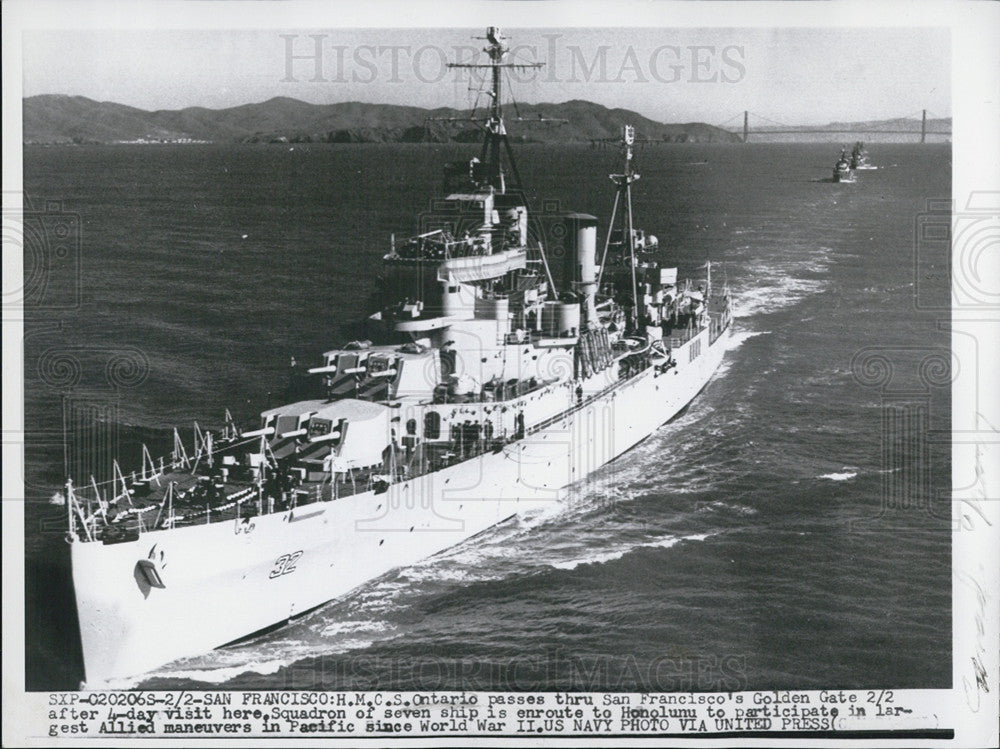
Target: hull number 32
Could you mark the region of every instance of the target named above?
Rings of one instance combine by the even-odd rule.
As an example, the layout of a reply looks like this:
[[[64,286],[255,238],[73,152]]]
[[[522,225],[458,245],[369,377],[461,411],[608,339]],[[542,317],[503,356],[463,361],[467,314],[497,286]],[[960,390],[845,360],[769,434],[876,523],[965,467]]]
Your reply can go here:
[[[296,568],[296,564],[304,552],[300,550],[288,554],[284,554],[277,558],[268,577],[272,579],[294,572]]]

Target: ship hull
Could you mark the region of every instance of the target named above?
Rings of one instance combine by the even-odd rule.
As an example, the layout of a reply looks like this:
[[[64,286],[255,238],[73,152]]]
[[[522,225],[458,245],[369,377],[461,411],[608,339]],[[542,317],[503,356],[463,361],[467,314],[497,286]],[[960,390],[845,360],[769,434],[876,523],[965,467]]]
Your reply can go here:
[[[673,351],[677,366],[662,373],[651,367],[525,438],[450,467],[394,485],[382,493],[368,492],[268,515],[144,533],[135,541],[112,544],[74,542],[71,546],[71,563],[87,686],[93,687],[111,678],[135,676],[182,657],[203,653],[288,619],[341,596],[392,569],[415,562],[453,546],[511,516],[560,501],[568,487],[636,445],[689,404],[717,370],[724,352],[728,329],[710,344],[707,329]]]

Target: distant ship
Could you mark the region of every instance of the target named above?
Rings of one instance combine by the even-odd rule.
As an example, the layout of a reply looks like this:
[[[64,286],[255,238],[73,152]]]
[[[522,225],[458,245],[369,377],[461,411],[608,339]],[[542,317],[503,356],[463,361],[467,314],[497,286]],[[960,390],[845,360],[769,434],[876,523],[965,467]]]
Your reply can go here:
[[[864,146],[864,142],[857,141],[852,150],[850,165],[852,170],[875,170],[879,167],[870,164],[867,151]]]
[[[833,169],[832,181],[846,183],[851,183],[855,181],[854,171],[851,167],[851,161],[846,152],[846,147],[842,151]]]
[[[141,466],[123,471],[116,460],[110,482],[80,477],[66,482],[68,540],[86,683],[92,687],[110,678],[139,675],[181,657],[200,654],[305,613],[397,567],[421,560],[522,512],[558,501],[569,486],[636,445],[695,399],[719,366],[731,327],[730,291],[713,286],[710,264],[699,283],[678,280],[676,267],[662,267],[652,256],[659,242],[632,224],[633,127],[622,129],[623,169],[611,175],[615,196],[606,242],[598,253],[598,220],[581,212],[531,218],[501,114],[501,71],[512,67],[502,35],[492,26],[485,36],[492,85],[480,156],[445,168],[445,191],[414,236],[393,242],[383,260],[382,296],[361,338],[328,351],[307,373],[294,368],[287,404],[262,411],[254,429],[240,430],[230,416],[219,432],[194,427],[193,447],[175,431],[173,452],[156,460],[144,447]]]

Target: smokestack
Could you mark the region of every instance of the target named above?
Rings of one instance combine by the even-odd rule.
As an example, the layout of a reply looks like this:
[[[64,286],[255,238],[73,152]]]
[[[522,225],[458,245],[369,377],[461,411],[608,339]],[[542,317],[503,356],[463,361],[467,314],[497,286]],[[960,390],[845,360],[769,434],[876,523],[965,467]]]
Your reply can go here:
[[[595,302],[597,290],[597,267],[596,263],[597,243],[597,218],[587,214],[575,213],[565,216],[567,241],[573,241],[573,289],[578,293],[582,306],[582,311],[585,323],[596,323],[597,317]]]

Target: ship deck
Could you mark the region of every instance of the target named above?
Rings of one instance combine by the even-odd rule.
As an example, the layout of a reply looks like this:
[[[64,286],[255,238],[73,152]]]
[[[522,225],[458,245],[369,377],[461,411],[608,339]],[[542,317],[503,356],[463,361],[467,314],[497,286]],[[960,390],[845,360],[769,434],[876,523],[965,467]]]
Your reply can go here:
[[[85,521],[81,540],[114,543],[136,539],[139,534],[155,530],[243,519],[293,509],[318,502],[335,501],[368,491],[383,492],[393,483],[410,480],[473,459],[487,452],[499,452],[508,444],[543,430],[637,378],[653,367],[674,366],[673,361],[651,360],[649,347],[638,353],[626,352],[614,361],[642,358],[622,370],[620,379],[599,391],[582,396],[556,414],[496,439],[477,422],[458,429],[446,443],[424,442],[398,448],[384,465],[332,475],[309,469],[295,485],[284,485],[266,470],[263,481],[258,480],[254,470],[234,459],[237,452],[258,440],[233,438],[220,442],[212,462],[199,460],[161,464],[161,470],[132,477],[129,490],[121,492],[104,511],[92,512],[98,502],[91,487],[78,488],[75,495],[82,519],[84,508],[90,523]],[[730,324],[728,297],[720,293],[708,299],[706,316],[711,345]],[[673,352],[704,331],[706,326],[669,329],[663,336],[664,347]],[[553,381],[515,388],[511,400],[551,387]],[[435,404],[493,402],[482,395],[431,401]],[[400,400],[428,405],[425,397],[411,396]]]

